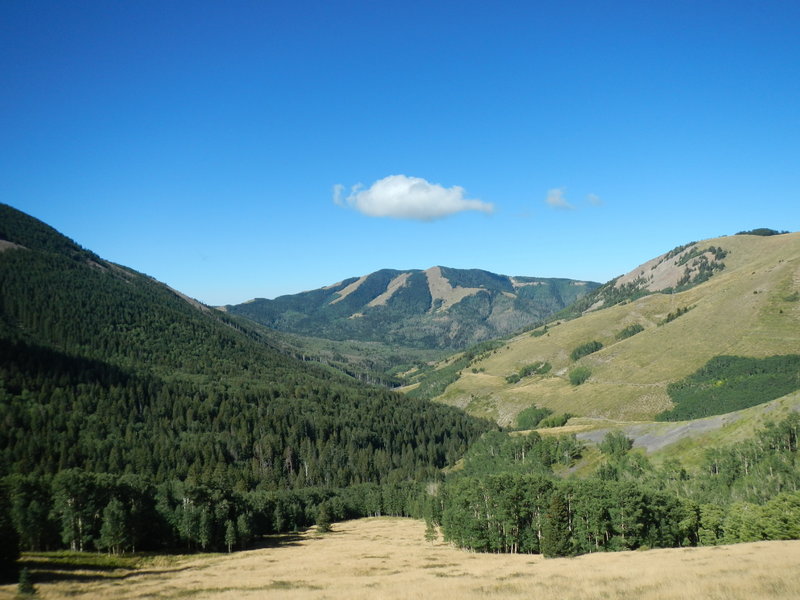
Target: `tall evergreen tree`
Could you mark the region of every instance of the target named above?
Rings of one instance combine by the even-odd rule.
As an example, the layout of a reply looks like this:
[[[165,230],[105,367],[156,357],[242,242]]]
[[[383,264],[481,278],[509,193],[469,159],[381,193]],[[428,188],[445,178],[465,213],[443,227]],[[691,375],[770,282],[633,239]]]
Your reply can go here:
[[[9,503],[5,486],[0,485],[0,582],[7,582],[16,580],[18,571],[17,560],[20,556],[19,545],[19,538],[11,518],[10,503]]]
[[[112,498],[108,503],[103,511],[103,522],[100,530],[100,534],[97,544],[98,549],[105,550],[112,554],[117,555],[124,553],[130,546],[131,542],[128,525],[128,516],[121,501],[116,498]]]
[[[541,546],[542,554],[546,557],[557,557],[570,556],[572,552],[569,509],[562,494],[557,491],[552,495],[543,526]]]

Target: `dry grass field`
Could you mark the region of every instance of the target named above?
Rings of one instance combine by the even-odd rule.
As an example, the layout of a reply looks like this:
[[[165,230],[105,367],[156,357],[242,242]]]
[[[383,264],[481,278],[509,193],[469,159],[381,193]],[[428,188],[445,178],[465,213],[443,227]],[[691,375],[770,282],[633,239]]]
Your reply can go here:
[[[547,559],[530,555],[484,555],[457,550],[441,542],[424,542],[424,523],[408,519],[382,518],[336,523],[333,532],[319,537],[312,529],[299,535],[277,539],[270,547],[227,555],[147,558],[128,569],[107,569],[33,570],[40,599],[77,599],[192,598],[222,600],[267,598],[310,599],[524,598],[529,599],[655,599],[662,600],[697,599],[736,600],[800,598],[800,541],[756,543],[704,548],[672,549],[590,555],[568,559]],[[0,600],[13,599],[17,586],[0,586]]]

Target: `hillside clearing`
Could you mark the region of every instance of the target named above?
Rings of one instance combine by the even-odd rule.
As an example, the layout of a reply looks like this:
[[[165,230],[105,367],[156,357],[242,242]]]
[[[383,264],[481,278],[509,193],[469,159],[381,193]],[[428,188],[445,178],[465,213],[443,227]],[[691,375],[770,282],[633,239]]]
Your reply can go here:
[[[137,598],[206,598],[221,600],[245,598],[350,599],[472,598],[651,599],[787,599],[800,597],[800,541],[763,542],[725,546],[597,554],[568,559],[545,559],[537,555],[497,555],[472,553],[455,549],[439,541],[433,544],[424,542],[424,523],[410,519],[372,518],[335,524],[333,533],[318,537],[312,529],[295,536],[283,536],[274,547],[225,555],[194,556],[152,561],[136,570],[72,570],[43,584],[46,576],[30,562],[41,599],[78,598],[123,600]],[[17,586],[0,586],[0,600],[13,599]]]

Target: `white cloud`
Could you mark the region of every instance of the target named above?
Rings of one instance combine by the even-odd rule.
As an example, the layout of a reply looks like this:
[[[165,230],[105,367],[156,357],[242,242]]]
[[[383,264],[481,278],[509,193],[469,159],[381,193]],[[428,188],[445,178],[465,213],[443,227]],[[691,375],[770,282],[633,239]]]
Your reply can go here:
[[[595,194],[591,193],[587,195],[587,199],[589,203],[595,206],[599,206],[603,204],[602,199],[598,196]]]
[[[344,186],[336,184],[333,189],[333,201],[338,205],[351,207],[368,216],[431,221],[464,211],[476,211],[491,213],[494,209],[493,205],[477,199],[464,198],[465,190],[458,186],[446,188],[438,184],[433,184],[421,178],[398,175],[392,175],[376,181],[367,190],[360,184],[352,187],[349,195],[343,199]]]
[[[551,207],[562,209],[572,209],[575,207],[568,202],[565,196],[565,188],[556,188],[548,190],[546,201]]]

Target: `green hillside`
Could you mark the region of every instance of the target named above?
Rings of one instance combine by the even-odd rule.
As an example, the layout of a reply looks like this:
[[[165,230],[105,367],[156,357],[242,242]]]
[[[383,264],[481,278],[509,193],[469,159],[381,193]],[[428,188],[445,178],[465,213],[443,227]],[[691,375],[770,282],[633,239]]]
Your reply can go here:
[[[291,529],[312,522],[319,504],[346,487],[349,500],[339,497],[334,516],[367,514],[363,499],[371,493],[370,511],[381,513],[395,490],[411,490],[415,481],[438,477],[440,469],[454,462],[489,425],[449,407],[411,399],[358,382],[333,369],[295,359],[282,352],[265,331],[188,298],[145,275],[100,259],[38,220],[0,204],[0,477],[7,477],[15,522],[27,548],[59,545],[103,549],[101,524],[110,519],[128,531],[125,547],[183,546],[203,549],[220,548],[229,536],[243,545],[250,534]],[[81,531],[74,529],[75,518],[87,523]]]
[[[551,278],[511,277],[480,270],[462,270],[443,267],[434,267],[425,271],[416,270],[402,271],[386,269],[358,278],[351,278],[331,286],[298,294],[282,296],[273,300],[260,299],[224,308],[229,313],[243,316],[273,329],[301,335],[334,340],[355,340],[387,343],[397,348],[434,349],[462,348],[489,339],[499,337],[543,321],[596,288],[596,283]]]
[[[18,548],[96,550],[115,554],[141,549],[202,551],[246,548],[261,536],[359,516],[400,515],[423,517],[455,545],[482,551],[541,553],[548,556],[649,547],[699,545],[797,537],[800,491],[798,463],[800,334],[800,234],[730,237],[680,247],[606,286],[627,294],[606,306],[598,297],[577,319],[553,321],[509,339],[483,342],[433,368],[419,366],[418,396],[442,388],[440,399],[509,426],[525,408],[523,422],[540,430],[507,433],[454,407],[362,384],[335,368],[296,356],[306,344],[341,368],[353,357],[335,355],[343,346],[276,335],[237,316],[209,308],[135,271],[109,263],[31,217],[0,204],[0,484],[2,568],[9,577]],[[483,292],[469,292],[503,278],[477,271],[455,273],[439,268],[428,288],[449,311]],[[368,282],[365,277],[338,290],[343,302]],[[388,302],[403,285],[397,284],[377,297]],[[351,341],[356,358],[369,345]],[[389,284],[403,274],[386,273]]]
[[[599,298],[577,318],[554,321],[544,327],[516,336],[501,347],[461,368],[460,376],[438,399],[509,426],[519,412],[533,404],[560,413],[621,421],[650,420],[675,406],[667,387],[695,373],[715,357],[723,355],[759,359],[777,355],[794,355],[800,348],[800,233],[769,236],[741,235],[718,238],[679,248],[672,256],[663,255],[617,281],[644,281],[652,289],[638,288],[633,295],[603,308]],[[698,282],[689,279],[683,292],[674,285],[699,256],[723,256],[722,265]],[[529,364],[547,362],[553,367],[545,374],[525,377],[512,384],[506,379]],[[574,361],[570,356],[574,350],[596,341],[603,347]],[[585,382],[574,386],[569,375],[585,375]],[[658,273],[658,281],[649,281],[649,273]],[[693,257],[680,264],[686,254]]]

